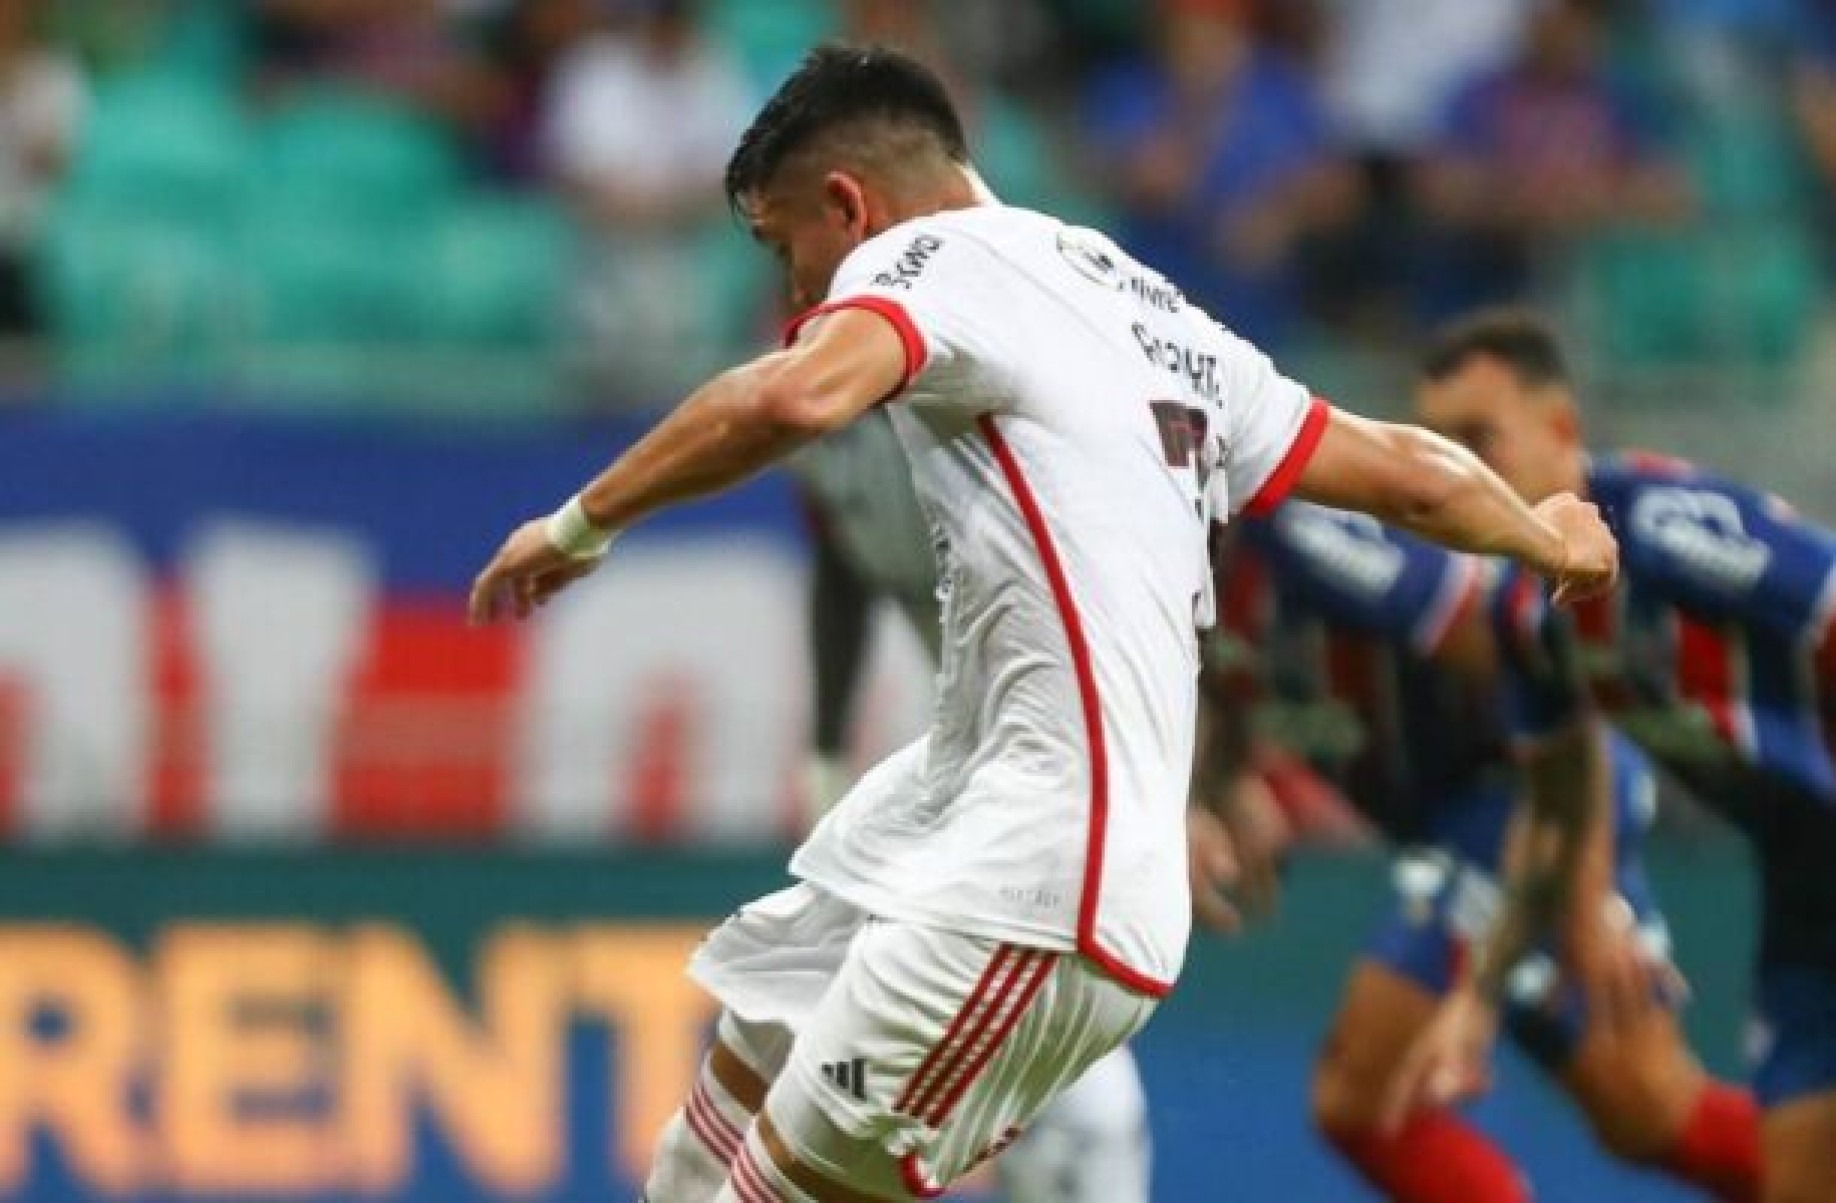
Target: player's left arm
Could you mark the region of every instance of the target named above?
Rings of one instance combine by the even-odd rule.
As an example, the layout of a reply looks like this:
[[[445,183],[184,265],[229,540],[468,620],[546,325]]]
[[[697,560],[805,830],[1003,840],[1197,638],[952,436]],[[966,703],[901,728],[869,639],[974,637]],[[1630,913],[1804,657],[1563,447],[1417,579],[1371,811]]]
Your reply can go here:
[[[1315,449],[1298,472],[1293,494],[1329,506],[1368,513],[1449,548],[1512,558],[1556,585],[1558,601],[1572,600],[1611,588],[1618,571],[1617,544],[1593,505],[1568,494],[1558,494],[1532,508],[1469,451],[1420,427],[1375,421],[1334,408]]]
[[[473,622],[489,622],[509,613],[522,619],[560,590],[595,568],[615,535],[663,508],[728,489],[829,432],[841,428],[903,387],[911,372],[906,345],[891,323],[877,313],[847,308],[825,316],[795,347],[765,355],[713,378],[553,515],[528,521],[513,532],[473,584],[469,611]]]

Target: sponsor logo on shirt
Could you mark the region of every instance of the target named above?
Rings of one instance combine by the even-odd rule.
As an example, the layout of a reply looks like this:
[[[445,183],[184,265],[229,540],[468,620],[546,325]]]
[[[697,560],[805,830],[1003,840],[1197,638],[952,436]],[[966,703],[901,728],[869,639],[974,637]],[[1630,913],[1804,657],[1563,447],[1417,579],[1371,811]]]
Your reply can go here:
[[[1177,314],[1184,306],[1185,300],[1182,292],[1174,285],[1154,273],[1126,271],[1119,259],[1119,255],[1106,237],[1091,230],[1068,228],[1058,234],[1057,247],[1060,254],[1073,269],[1092,282],[1115,291],[1127,291],[1146,306],[1168,314]]]
[[[1772,550],[1746,533],[1739,508],[1731,499],[1715,493],[1681,488],[1653,488],[1641,494],[1632,506],[1631,525],[1637,535],[1679,562],[1686,572],[1704,584],[1728,592],[1745,592],[1755,585],[1769,566]]]

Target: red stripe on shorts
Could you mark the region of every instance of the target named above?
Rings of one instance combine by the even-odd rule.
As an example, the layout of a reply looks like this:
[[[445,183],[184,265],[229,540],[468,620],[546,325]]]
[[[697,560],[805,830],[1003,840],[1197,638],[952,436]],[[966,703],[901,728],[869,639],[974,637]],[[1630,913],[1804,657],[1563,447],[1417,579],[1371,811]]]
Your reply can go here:
[[[1053,954],[1042,954],[1020,993],[999,1023],[999,1027],[958,1077],[955,1084],[924,1118],[934,1128],[941,1128],[961,1101],[1017,1027],[1056,966],[1058,958]]]
[[[946,1088],[966,1058],[970,1056],[991,1025],[996,1021],[1037,954],[1027,950],[1012,950],[1016,953],[1008,962],[999,979],[988,992],[972,1021],[963,1027],[953,1040],[948,1041],[950,1048],[922,1088],[912,1093],[908,1103],[895,1109],[913,1116],[921,1116],[940,1091]]]
[[[904,1112],[915,1095],[939,1067],[938,1063],[951,1047],[963,1028],[974,1015],[994,980],[1013,952],[1011,947],[1004,945],[997,949],[965,1004],[957,1013],[941,1038],[921,1064],[894,1105],[894,1111]]]

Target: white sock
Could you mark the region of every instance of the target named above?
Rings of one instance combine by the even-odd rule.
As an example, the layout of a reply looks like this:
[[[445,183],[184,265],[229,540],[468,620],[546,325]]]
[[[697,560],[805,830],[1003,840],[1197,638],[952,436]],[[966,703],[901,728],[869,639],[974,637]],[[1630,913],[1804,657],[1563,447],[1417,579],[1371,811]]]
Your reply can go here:
[[[671,1118],[660,1137],[644,1197],[648,1203],[713,1203],[729,1175],[731,1165],[744,1140],[743,1133],[751,1127],[752,1115],[731,1098],[703,1065],[688,1100]]]
[[[755,1126],[748,1134],[743,1147],[733,1164],[729,1181],[717,1198],[715,1203],[819,1203],[814,1198],[800,1189],[780,1172],[765,1148]]]

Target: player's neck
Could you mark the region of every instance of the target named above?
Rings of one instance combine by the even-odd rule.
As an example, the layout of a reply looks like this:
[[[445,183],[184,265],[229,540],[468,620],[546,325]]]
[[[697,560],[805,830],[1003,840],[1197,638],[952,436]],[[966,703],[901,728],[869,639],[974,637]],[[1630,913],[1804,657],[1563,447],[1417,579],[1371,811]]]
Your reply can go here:
[[[939,176],[928,187],[913,190],[908,196],[899,199],[889,216],[893,225],[938,213],[1001,203],[974,168],[964,165]]]

